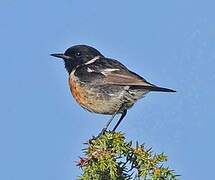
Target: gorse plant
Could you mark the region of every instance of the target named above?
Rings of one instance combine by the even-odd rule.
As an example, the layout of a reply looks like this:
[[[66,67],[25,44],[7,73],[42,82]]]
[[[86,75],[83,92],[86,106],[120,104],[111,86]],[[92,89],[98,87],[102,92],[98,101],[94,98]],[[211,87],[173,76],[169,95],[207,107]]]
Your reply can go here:
[[[119,132],[107,132],[97,138],[95,138],[86,143],[87,147],[83,151],[85,156],[80,158],[77,165],[82,169],[82,175],[77,179],[84,180],[127,180],[131,179],[158,180],[174,180],[178,179],[178,175],[176,175],[174,171],[163,165],[167,160],[167,156],[162,153],[160,154],[154,154],[151,148],[147,149],[144,145],[138,145],[138,143],[132,147],[132,142],[126,142],[125,138],[123,134]]]

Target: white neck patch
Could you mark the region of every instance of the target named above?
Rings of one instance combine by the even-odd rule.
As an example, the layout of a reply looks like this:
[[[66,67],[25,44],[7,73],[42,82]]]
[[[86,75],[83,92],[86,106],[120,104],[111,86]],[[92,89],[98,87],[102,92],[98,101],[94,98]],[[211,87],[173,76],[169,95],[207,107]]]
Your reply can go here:
[[[84,64],[86,65],[91,64],[95,62],[96,60],[100,58],[100,56],[97,56],[95,57],[89,61]]]

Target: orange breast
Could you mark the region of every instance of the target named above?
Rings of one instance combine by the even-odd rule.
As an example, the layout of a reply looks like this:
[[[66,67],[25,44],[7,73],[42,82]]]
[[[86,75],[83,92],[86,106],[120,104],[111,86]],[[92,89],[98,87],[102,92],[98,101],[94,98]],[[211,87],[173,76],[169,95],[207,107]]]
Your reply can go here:
[[[113,114],[118,110],[120,106],[119,99],[118,99],[115,97],[110,96],[109,99],[102,89],[98,88],[91,87],[91,86],[80,82],[79,79],[72,74],[71,74],[69,78],[69,83],[70,89],[72,94],[75,99],[81,106],[89,111],[102,114]]]
[[[84,86],[74,78],[70,77],[69,80],[69,84],[71,92],[76,101],[82,106],[85,107],[87,106],[88,102],[86,102],[87,92]]]

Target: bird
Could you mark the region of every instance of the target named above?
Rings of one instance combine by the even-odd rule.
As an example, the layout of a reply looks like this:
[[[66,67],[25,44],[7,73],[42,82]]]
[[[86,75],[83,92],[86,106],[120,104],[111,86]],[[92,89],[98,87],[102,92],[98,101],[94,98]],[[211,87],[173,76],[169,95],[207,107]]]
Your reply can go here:
[[[117,114],[121,115],[119,119],[114,127],[112,131],[114,132],[117,128],[126,115],[128,110],[140,99],[144,97],[147,93],[155,91],[156,92],[176,92],[175,90],[167,88],[160,87],[153,84],[149,82],[141,76],[134,72],[130,70],[118,60],[106,57],[99,51],[95,48],[91,46],[87,45],[75,45],[65,50],[67,51],[63,53],[55,53],[50,55],[63,60],[66,69],[68,73],[68,83],[72,94],[74,98],[80,106],[89,111],[95,113],[107,115],[111,115],[111,118],[107,122],[105,126],[102,130],[102,133],[106,131],[114,118]]]

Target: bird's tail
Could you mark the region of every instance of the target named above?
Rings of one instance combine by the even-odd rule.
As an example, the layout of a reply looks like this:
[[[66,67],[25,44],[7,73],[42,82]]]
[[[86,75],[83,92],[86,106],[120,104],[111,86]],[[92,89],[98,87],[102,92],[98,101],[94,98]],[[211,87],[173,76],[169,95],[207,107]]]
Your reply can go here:
[[[166,88],[155,86],[141,86],[141,88],[151,91],[165,92],[176,92],[176,91],[172,89]]]
[[[176,92],[176,91],[172,89],[166,88],[155,86],[151,86],[147,88],[151,91],[167,92]]]

